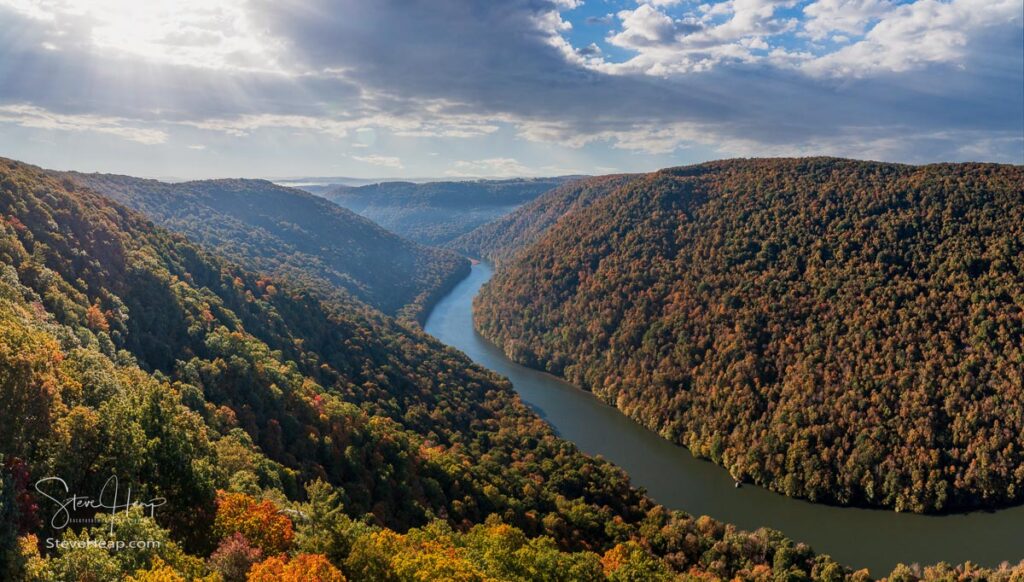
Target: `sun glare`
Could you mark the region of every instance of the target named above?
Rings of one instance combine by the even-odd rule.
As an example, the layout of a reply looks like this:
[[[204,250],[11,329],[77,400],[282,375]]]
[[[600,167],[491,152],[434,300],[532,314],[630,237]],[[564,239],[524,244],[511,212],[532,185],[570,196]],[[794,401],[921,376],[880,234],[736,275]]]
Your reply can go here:
[[[69,42],[85,40],[94,49],[161,63],[221,69],[276,70],[276,55],[281,43],[255,23],[246,0],[58,0],[50,2],[27,2],[23,0],[0,0],[0,3],[34,19],[50,22],[54,35],[46,43],[58,50],[68,47]]]

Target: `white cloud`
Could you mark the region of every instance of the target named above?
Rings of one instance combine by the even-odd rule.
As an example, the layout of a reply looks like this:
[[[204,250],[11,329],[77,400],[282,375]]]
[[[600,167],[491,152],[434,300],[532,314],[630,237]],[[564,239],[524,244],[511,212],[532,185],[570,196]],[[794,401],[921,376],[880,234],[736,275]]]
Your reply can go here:
[[[0,6],[5,7],[30,18],[39,21],[50,21],[54,20],[54,14],[42,3],[31,0],[0,0]]]
[[[352,121],[336,121],[319,117],[299,115],[257,114],[253,115],[244,115],[232,118],[216,118],[197,121],[187,121],[181,123],[201,129],[221,132],[240,137],[248,135],[254,131],[271,128],[278,129],[294,129],[326,134],[335,137],[344,137],[348,135],[349,130],[362,123],[358,120]]]
[[[657,125],[636,125],[620,129],[581,133],[571,125],[562,123],[524,124],[521,135],[527,139],[545,142],[559,142],[576,148],[597,142],[608,142],[615,148],[637,153],[666,154],[694,146],[708,148],[720,157],[797,156],[829,155],[862,159],[887,160],[915,163],[936,161],[934,152],[941,151],[940,159],[952,161],[975,161],[986,160],[1013,163],[1019,163],[1019,154],[1010,153],[1024,151],[1024,135],[1016,135],[1012,129],[999,132],[966,130],[960,131],[920,131],[911,126],[880,125],[836,128],[830,135],[813,137],[794,142],[783,136],[776,139],[754,136],[744,137],[727,124],[679,122]]]
[[[164,131],[152,128],[133,125],[133,121],[120,118],[86,114],[59,114],[30,104],[0,105],[0,122],[18,125],[22,127],[46,130],[78,132],[89,132],[112,135],[128,140],[147,145],[165,144],[168,136]]]
[[[619,12],[618,16],[622,23],[622,31],[609,38],[609,42],[622,48],[641,49],[652,46],[668,45],[674,42],[676,37],[676,23],[669,16],[648,4],[643,4],[634,10],[624,10]]]
[[[904,72],[934,64],[960,65],[970,52],[972,43],[981,39],[990,27],[1011,25],[1020,27],[1024,5],[1020,0],[954,0],[948,3],[931,0],[919,0],[912,4],[902,5],[885,14],[863,39],[832,53],[803,64],[803,70],[814,76],[861,77],[877,73]]]
[[[862,77],[881,73],[902,72],[937,64],[961,64],[990,27],[1020,26],[1024,5],[1023,0],[917,0],[901,5],[889,0],[814,0],[802,7],[803,21],[778,16],[781,8],[795,8],[798,0],[728,0],[699,5],[696,12],[684,6],[674,11],[675,2],[640,1],[638,7],[618,12],[620,27],[606,38],[607,43],[634,53],[627,60],[612,61],[590,48],[561,47],[570,61],[604,73],[617,74],[644,74],[667,77],[707,71],[732,63],[795,66],[812,77]],[[817,42],[829,39],[838,46],[827,49]],[[775,39],[788,39],[784,45]]]
[[[368,155],[366,156],[352,156],[353,159],[363,163],[397,169],[401,169],[404,167],[399,157],[390,156],[372,155]]]
[[[894,7],[889,0],[817,0],[803,8],[803,12],[807,18],[803,25],[804,32],[813,40],[822,40],[837,31],[849,35],[858,36],[864,33],[865,26],[871,21],[881,17],[889,12]]]
[[[708,70],[723,62],[751,62],[758,58],[752,51],[768,50],[769,46],[765,39],[792,30],[796,25],[795,21],[779,19],[774,15],[779,8],[793,5],[796,0],[730,0],[712,5],[702,5],[699,13],[689,12],[675,18],[663,9],[675,3],[642,3],[637,9],[620,11],[621,30],[607,38],[609,44],[638,53],[633,58],[621,63],[602,62],[595,68],[610,73],[641,73],[664,76]]]
[[[399,137],[470,138],[488,135],[500,129],[497,123],[508,117],[455,111],[465,109],[465,105],[443,100],[417,100],[401,115],[379,112],[374,104],[375,100],[392,98],[387,96],[365,94],[362,102],[351,108],[343,118],[328,114],[312,115],[253,114],[227,118],[214,118],[196,121],[187,121],[182,123],[206,130],[217,131],[240,137],[262,129],[291,129],[323,134],[337,138],[343,138],[355,133],[357,140],[353,144],[356,148],[371,145],[364,140],[376,135],[376,130],[386,130]]]
[[[490,158],[477,160],[462,160],[454,162],[451,169],[445,172],[446,175],[456,177],[508,177],[533,175],[537,173],[513,158]]]
[[[528,140],[549,143],[553,142],[577,148],[596,142],[607,142],[617,149],[652,154],[665,154],[694,143],[703,143],[707,136],[714,134],[714,128],[694,123],[684,122],[665,124],[633,124],[620,129],[599,130],[583,134],[570,124],[558,122],[524,122],[519,126],[520,136]]]

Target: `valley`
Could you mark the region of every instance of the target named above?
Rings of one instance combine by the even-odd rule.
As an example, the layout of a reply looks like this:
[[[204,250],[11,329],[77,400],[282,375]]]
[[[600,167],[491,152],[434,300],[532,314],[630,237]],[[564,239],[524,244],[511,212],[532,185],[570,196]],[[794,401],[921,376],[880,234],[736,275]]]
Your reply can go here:
[[[413,243],[352,212],[303,191],[279,186],[263,180],[213,180],[172,183],[106,174],[53,173],[70,185],[91,189],[146,214],[154,221],[218,252],[268,274],[289,279],[334,302],[363,303],[390,315],[413,320],[420,319],[435,298],[466,273],[467,261],[452,252]]]
[[[492,180],[443,181],[418,184],[409,182],[385,182],[355,187],[344,185],[318,190],[316,194],[372,220],[387,229],[418,243],[442,247],[454,239],[506,214],[568,180],[572,177],[548,178]]]
[[[262,181],[210,181],[173,184],[120,176],[59,173],[0,158],[0,323],[0,424],[17,428],[0,438],[0,573],[14,579],[87,579],[97,571],[112,579],[143,576],[236,577],[241,572],[321,571],[329,579],[541,579],[552,570],[563,580],[779,579],[863,581],[888,574],[890,580],[1011,580],[1024,507],[931,516],[803,501],[753,485],[733,487],[733,476],[570,383],[514,363],[476,331],[494,319],[475,319],[515,275],[523,285],[541,281],[544,274],[511,275],[528,266],[550,268],[554,263],[534,259],[567,233],[599,236],[601,221],[580,229],[579,221],[644,199],[632,189],[665,176],[610,176],[565,183],[450,245],[499,261],[499,268],[410,242],[324,200]],[[165,519],[135,515],[62,531],[35,521],[45,503],[29,491],[31,481],[53,473],[76,489],[99,489],[108,466],[144,494],[169,500]],[[40,539],[104,539],[135,531],[165,541],[164,549],[137,554],[40,550]],[[605,251],[642,236],[623,232],[577,249]],[[503,315],[502,325],[530,323],[534,307]],[[626,211],[622,216],[666,218],[667,204],[651,213]],[[411,273],[442,273],[447,285]],[[394,270],[378,262],[405,254]],[[694,168],[667,170],[685,176]]]

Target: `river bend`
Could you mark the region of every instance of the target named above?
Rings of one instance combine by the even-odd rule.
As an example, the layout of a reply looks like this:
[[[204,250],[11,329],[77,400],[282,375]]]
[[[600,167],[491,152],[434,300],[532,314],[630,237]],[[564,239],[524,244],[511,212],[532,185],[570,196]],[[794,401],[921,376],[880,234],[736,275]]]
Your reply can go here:
[[[509,378],[522,399],[556,430],[586,453],[601,456],[626,470],[634,484],[645,488],[654,500],[672,509],[680,509],[694,515],[707,515],[749,530],[765,525],[855,568],[869,568],[874,576],[887,575],[897,563],[971,562],[987,566],[1024,559],[1024,505],[994,512],[930,516],[871,509],[828,506],[790,498],[749,484],[737,489],[725,469],[694,457],[685,448],[672,444],[586,392],[553,376],[517,365],[473,329],[471,310],[472,300],[494,272],[488,264],[473,265],[471,274],[436,304],[425,324],[426,332],[462,351],[479,364]]]

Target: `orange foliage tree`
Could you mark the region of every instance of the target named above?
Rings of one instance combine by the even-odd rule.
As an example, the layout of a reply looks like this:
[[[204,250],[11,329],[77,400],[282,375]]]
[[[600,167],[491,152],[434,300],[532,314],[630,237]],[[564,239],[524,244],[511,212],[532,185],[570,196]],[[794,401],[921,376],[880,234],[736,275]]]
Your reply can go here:
[[[214,525],[214,534],[222,538],[239,532],[265,555],[279,554],[287,550],[291,545],[294,537],[293,524],[288,517],[280,513],[277,507],[269,500],[259,501],[250,496],[240,493],[232,493],[218,491],[217,508]]]
[[[97,304],[93,304],[86,310],[86,320],[89,328],[96,331],[109,331],[109,324],[104,313]]]
[[[248,582],[345,582],[345,576],[321,554],[299,554],[290,560],[285,556],[272,557],[253,566],[248,575]]]

